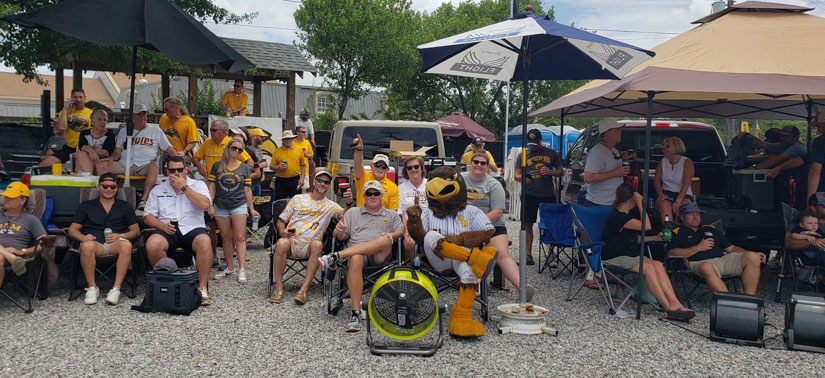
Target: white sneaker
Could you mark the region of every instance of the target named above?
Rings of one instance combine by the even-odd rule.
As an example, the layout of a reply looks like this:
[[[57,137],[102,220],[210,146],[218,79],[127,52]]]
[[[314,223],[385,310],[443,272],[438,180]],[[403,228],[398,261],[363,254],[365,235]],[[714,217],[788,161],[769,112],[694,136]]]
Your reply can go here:
[[[318,258],[322,271],[330,270],[335,268],[337,257],[337,253],[329,253],[331,254],[324,255]]]
[[[238,283],[246,283],[247,281],[246,271],[243,267],[242,269],[239,269],[237,280]]]
[[[111,305],[116,305],[118,304],[121,293],[120,288],[118,287],[113,287],[108,293],[105,299],[106,302]]]
[[[222,279],[235,273],[235,271],[234,270],[226,269],[216,274],[214,278],[217,279]]]
[[[96,287],[87,287],[84,301],[86,305],[92,305],[97,303],[97,301],[99,294],[99,288],[95,286]]]

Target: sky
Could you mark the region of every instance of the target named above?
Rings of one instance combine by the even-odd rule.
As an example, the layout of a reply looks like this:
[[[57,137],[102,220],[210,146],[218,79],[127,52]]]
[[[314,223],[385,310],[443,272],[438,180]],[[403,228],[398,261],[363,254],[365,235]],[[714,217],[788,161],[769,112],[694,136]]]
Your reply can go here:
[[[554,6],[557,21],[564,24],[572,24],[596,32],[601,35],[644,48],[652,48],[670,38],[695,26],[690,23],[710,13],[713,0],[540,0],[544,9]],[[236,25],[218,25],[206,22],[205,26],[220,36],[293,44],[296,38],[296,26],[292,15],[300,5],[300,0],[214,0],[217,5],[230,9],[237,13],[258,12],[258,17],[246,24]],[[773,0],[779,2],[816,8],[810,14],[825,17],[825,0]],[[413,8],[420,11],[433,11],[446,1],[440,0],[413,0]],[[322,85],[323,78],[304,75],[304,79],[298,79],[301,85]],[[456,5],[461,1],[449,0],[452,4]],[[0,67],[7,72],[8,68]],[[70,76],[70,70],[65,73]]]

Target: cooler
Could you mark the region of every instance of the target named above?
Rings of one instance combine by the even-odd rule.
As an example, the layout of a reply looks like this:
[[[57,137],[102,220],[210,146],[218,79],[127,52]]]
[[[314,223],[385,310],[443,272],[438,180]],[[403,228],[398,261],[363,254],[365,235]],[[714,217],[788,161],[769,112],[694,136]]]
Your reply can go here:
[[[54,202],[54,208],[51,222],[58,226],[68,226],[73,218],[79,206],[80,190],[85,187],[96,187],[98,176],[70,175],[55,175],[47,174],[45,175],[35,175],[31,177],[30,188],[39,188],[44,189],[48,198],[53,198]]]
[[[749,198],[751,203],[751,208],[758,210],[775,210],[778,206],[778,199],[777,182],[772,178],[768,177],[769,170],[765,169],[745,169],[732,171],[731,189],[730,194],[735,195],[741,195]]]

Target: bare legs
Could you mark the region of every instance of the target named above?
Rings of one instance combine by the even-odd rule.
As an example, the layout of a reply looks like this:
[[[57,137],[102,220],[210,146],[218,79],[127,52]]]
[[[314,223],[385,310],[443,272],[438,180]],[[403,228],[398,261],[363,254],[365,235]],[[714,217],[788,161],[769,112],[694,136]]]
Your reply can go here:
[[[644,273],[645,283],[648,290],[665,310],[672,311],[678,310],[685,307],[677,298],[673,288],[662,263],[654,260],[646,260],[644,263]],[[639,264],[630,269],[634,272],[639,272]]]

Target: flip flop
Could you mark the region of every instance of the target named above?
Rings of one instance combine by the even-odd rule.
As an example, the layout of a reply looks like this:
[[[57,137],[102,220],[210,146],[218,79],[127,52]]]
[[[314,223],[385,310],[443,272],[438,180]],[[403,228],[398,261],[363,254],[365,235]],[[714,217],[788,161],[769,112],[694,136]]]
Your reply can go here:
[[[586,280],[584,285],[588,288],[593,290],[604,289],[603,285],[597,281],[593,280]]]
[[[14,273],[18,276],[25,274],[27,270],[26,266],[26,262],[23,258],[19,257],[16,257],[12,262],[11,266]]]
[[[669,319],[683,322],[687,322],[695,316],[695,312],[688,310],[686,311],[681,308],[677,310],[665,310],[666,316]]]

